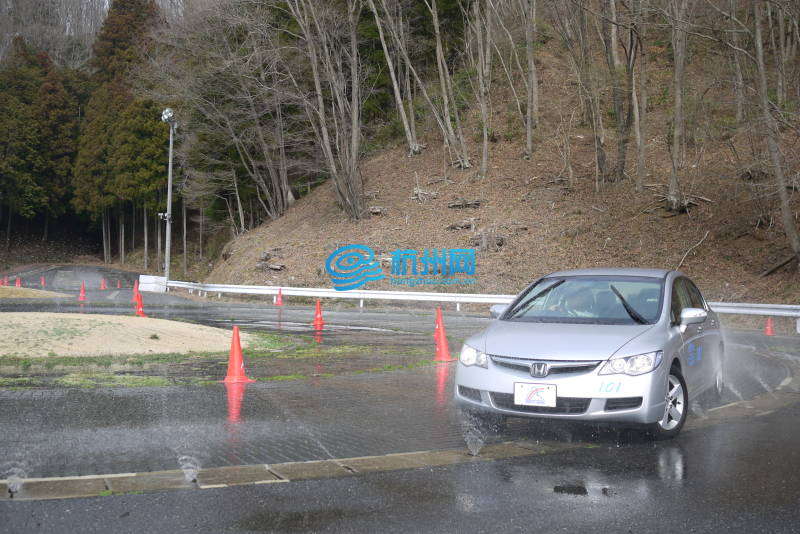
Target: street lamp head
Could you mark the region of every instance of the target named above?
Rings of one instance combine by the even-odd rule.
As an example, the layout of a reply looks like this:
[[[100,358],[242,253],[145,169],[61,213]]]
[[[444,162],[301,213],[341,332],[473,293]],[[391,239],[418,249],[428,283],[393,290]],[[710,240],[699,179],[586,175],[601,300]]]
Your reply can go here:
[[[162,115],[162,121],[170,124],[174,122],[175,121],[174,117],[174,113],[172,109],[171,108],[167,108],[163,110]]]

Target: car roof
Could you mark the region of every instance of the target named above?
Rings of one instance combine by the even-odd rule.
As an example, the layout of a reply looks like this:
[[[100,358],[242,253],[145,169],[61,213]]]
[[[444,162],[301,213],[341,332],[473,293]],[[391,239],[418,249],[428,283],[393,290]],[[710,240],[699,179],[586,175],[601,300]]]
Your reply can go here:
[[[550,277],[581,276],[629,276],[648,277],[664,279],[671,270],[661,269],[629,268],[588,268],[586,269],[580,269],[560,271],[545,275],[545,278]]]

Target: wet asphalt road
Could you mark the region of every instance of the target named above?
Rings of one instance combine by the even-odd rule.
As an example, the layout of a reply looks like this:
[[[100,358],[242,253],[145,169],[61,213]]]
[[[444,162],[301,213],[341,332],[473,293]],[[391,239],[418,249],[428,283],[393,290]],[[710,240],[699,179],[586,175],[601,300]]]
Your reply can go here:
[[[0,532],[376,532],[601,531],[605,532],[672,531],[800,532],[800,395],[795,381],[788,386],[797,401],[773,410],[755,409],[706,425],[704,417],[718,406],[700,398],[693,403],[692,423],[675,441],[653,444],[634,432],[516,420],[501,434],[487,434],[487,442],[523,439],[591,445],[532,457],[270,485],[52,501],[0,501]],[[25,464],[31,477],[177,468],[177,456],[191,454],[204,466],[340,457],[464,446],[464,425],[450,405],[452,364],[433,368],[283,384],[251,384],[244,394],[240,421],[231,425],[229,399],[224,387],[0,392],[0,458]],[[769,351],[754,332],[729,332],[726,342],[734,362],[723,404],[739,401],[741,405],[786,383],[800,354],[796,340],[786,338],[784,352]],[[306,330],[311,310],[301,306],[278,311],[270,307],[191,302],[172,296],[145,296],[150,316],[181,317],[222,326],[235,322],[245,328]],[[431,311],[342,309],[326,312],[330,343],[353,336],[427,343],[432,329]],[[130,289],[115,294],[91,291],[86,310],[129,314]],[[450,337],[463,338],[487,322],[484,317],[451,313],[445,319]],[[76,311],[74,301],[0,305],[2,311],[42,308]],[[66,284],[97,271],[60,268],[45,274]]]

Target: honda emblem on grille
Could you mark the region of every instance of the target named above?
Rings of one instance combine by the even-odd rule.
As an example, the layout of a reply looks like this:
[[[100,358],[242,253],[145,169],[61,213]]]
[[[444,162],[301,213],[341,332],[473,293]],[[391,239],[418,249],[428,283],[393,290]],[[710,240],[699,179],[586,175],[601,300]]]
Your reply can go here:
[[[532,377],[541,378],[546,377],[549,372],[549,367],[547,363],[542,363],[539,362],[531,364],[531,370],[530,372]]]

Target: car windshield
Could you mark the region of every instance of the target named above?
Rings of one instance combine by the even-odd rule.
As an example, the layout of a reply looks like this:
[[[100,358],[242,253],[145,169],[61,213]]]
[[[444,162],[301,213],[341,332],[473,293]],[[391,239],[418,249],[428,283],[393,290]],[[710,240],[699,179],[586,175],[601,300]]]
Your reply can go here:
[[[596,324],[652,324],[658,321],[662,309],[663,280],[657,278],[625,276],[575,276],[571,277],[550,277],[542,279],[531,287],[513,303],[501,319],[517,321]]]

